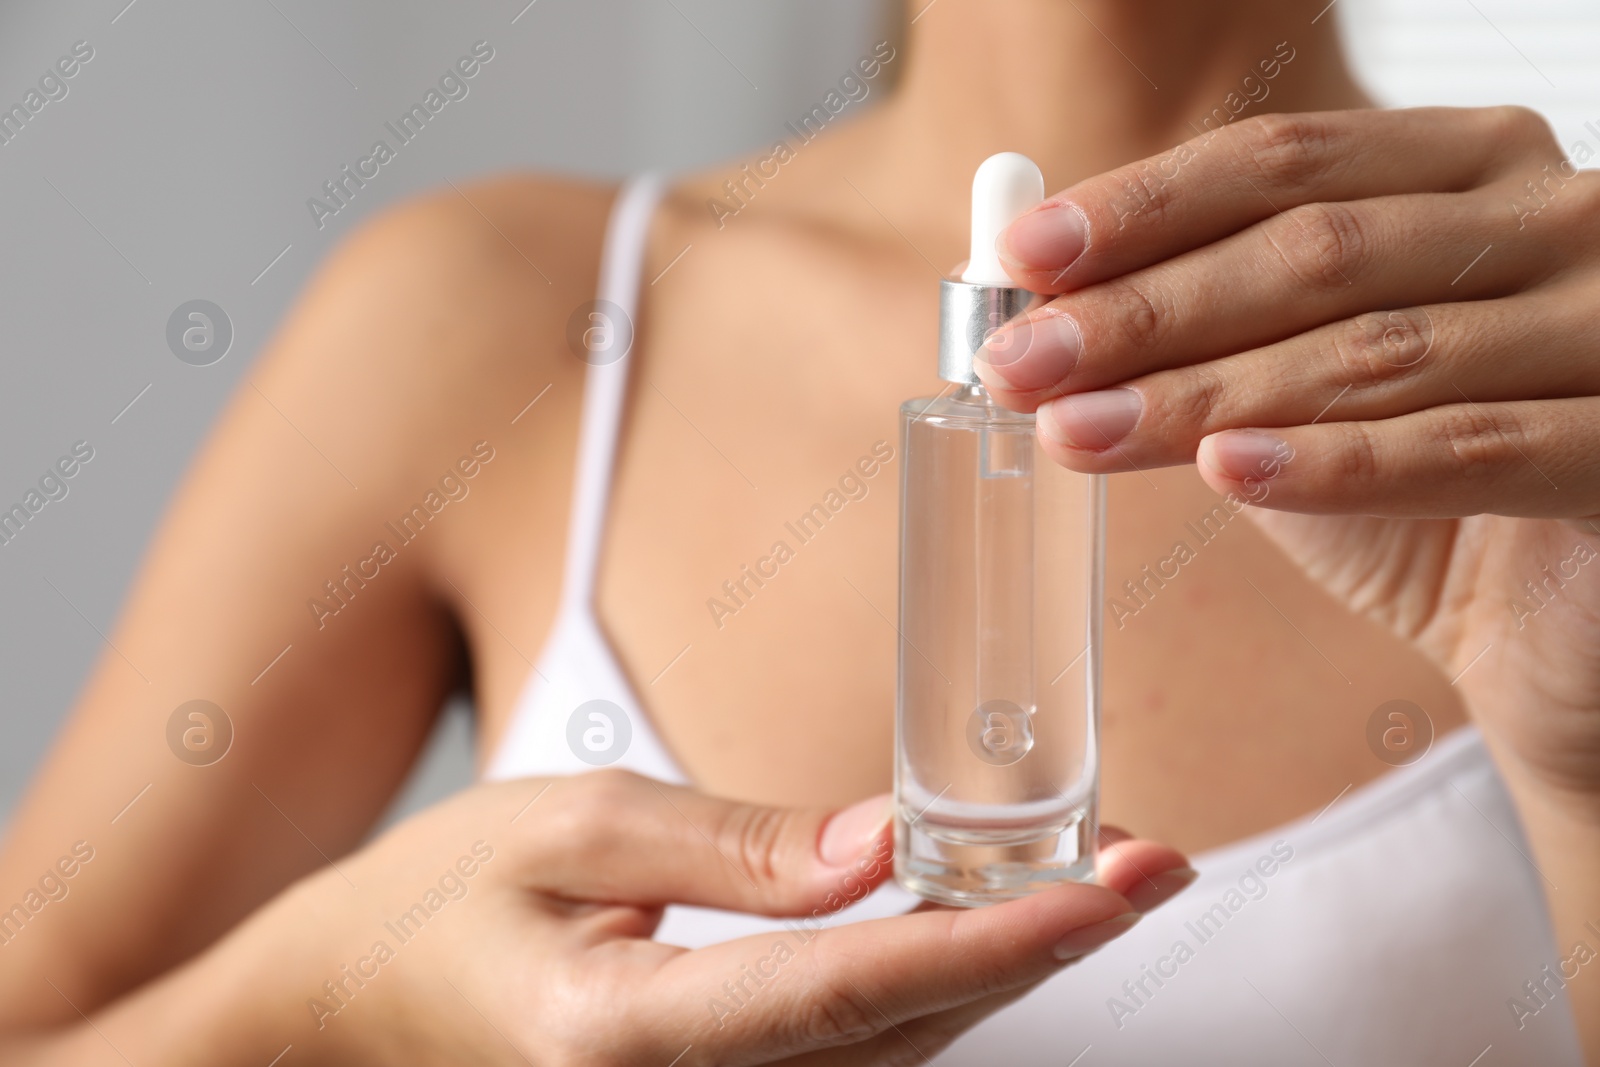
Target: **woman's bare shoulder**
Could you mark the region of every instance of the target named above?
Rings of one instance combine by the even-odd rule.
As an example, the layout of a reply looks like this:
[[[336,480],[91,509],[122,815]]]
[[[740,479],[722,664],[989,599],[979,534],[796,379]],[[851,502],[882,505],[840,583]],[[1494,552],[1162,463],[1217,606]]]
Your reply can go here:
[[[526,496],[564,498],[586,363],[571,350],[570,325],[593,301],[605,224],[616,190],[612,185],[517,174],[448,186],[390,207],[349,235],[322,266],[252,374],[253,381],[304,424],[319,446],[360,469],[344,472],[386,511],[403,504],[480,441],[506,458]],[[470,542],[482,533],[477,522],[459,522],[459,537]],[[498,508],[478,507],[483,519],[509,520]],[[485,484],[484,496],[499,495]]]
[[[354,232],[328,260],[283,330],[285,337],[313,342],[275,345],[271,358],[322,377],[335,368],[369,382],[374,395],[406,414],[410,434],[472,412],[486,416],[493,404],[522,405],[524,386],[580,378],[584,364],[567,349],[567,323],[593,297],[605,220],[615,192],[612,186],[525,175],[513,175],[451,186],[392,207]],[[368,407],[381,416],[380,403]]]
[[[467,637],[479,702],[496,708],[510,699],[514,670],[491,661],[506,639],[522,650],[537,647],[556,596],[587,363],[573,347],[588,325],[607,220],[617,192],[616,185],[516,174],[453,184],[390,208],[350,235],[323,266],[264,360],[259,379],[290,397],[286,405],[332,456],[349,457],[349,476],[367,503],[339,522],[346,531],[384,530],[420,505],[440,505],[439,519],[406,548],[421,597],[446,605]],[[481,463],[482,473],[446,484],[444,478]]]
[[[355,530],[409,511],[467,458],[495,457],[469,485],[471,503],[450,507],[449,521],[431,524],[414,573],[429,596],[446,602],[471,638],[484,610],[518,643],[535,642],[544,622],[540,606],[555,591],[587,364],[573,345],[583,334],[595,293],[604,234],[617,186],[523,174],[453,184],[391,207],[350,235],[319,272],[266,357],[258,378],[287,393],[294,411],[323,433],[357,470],[346,471],[371,504],[348,519]],[[502,591],[513,600],[497,612],[492,602]],[[531,632],[518,636],[524,614]]]

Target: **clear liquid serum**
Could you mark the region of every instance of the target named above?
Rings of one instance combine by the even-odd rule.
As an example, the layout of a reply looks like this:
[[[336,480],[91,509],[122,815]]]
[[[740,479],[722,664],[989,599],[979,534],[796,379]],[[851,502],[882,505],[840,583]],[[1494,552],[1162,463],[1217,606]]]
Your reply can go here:
[[[1042,174],[1026,157],[1007,152],[985,161],[973,181],[973,253],[963,277],[941,281],[939,376],[954,386],[935,397],[908,401],[901,408],[902,470],[898,688],[895,783],[896,879],[929,900],[972,907],[1015,898],[1061,883],[1093,880],[1097,830],[1104,479],[1060,468],[1038,449],[1034,416],[997,407],[973,373],[974,354],[994,328],[1044,302],[1044,297],[1011,286],[993,249],[1000,230],[1044,197]]]

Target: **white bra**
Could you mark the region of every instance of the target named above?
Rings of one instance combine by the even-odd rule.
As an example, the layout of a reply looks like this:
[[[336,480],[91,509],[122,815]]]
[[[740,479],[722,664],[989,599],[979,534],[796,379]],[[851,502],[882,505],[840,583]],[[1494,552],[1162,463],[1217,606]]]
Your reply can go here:
[[[1200,879],[1126,935],[977,1026],[937,1059],[939,1065],[1037,1064],[1058,1067],[1177,1064],[1450,1067],[1583,1067],[1569,1001],[1549,978],[1561,958],[1552,941],[1538,874],[1528,860],[1514,810],[1475,728],[1464,728],[1438,740],[1424,759],[1350,792],[1324,812],[1193,858]],[[490,779],[583,773],[602,761],[676,784],[688,781],[660,740],[595,619],[594,589],[631,359],[626,355],[588,368],[563,590],[553,630],[486,772]],[[598,295],[631,317],[637,304],[645,238],[664,183],[650,175],[628,183],[612,207]],[[669,908],[657,939],[690,947],[783,928],[779,921],[710,909]],[[832,917],[847,922],[908,911],[915,899],[891,884]]]

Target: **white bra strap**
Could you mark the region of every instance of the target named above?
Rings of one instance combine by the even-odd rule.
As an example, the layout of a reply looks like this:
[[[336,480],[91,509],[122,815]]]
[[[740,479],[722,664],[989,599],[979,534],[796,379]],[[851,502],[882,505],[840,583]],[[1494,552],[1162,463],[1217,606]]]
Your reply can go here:
[[[651,218],[666,186],[660,175],[648,174],[632,178],[620,191],[612,207],[603,248],[597,306],[592,310],[586,338],[590,364],[586,373],[562,598],[565,606],[587,610],[592,606],[618,441],[627,391],[643,266]]]

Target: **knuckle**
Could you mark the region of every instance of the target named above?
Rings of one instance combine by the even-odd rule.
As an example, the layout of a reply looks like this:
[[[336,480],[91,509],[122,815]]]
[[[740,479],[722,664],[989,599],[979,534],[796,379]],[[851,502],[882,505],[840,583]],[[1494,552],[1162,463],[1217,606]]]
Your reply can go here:
[[[1564,215],[1571,224],[1584,227],[1587,232],[1593,233],[1600,225],[1600,170],[1590,169],[1580,169],[1566,179],[1567,186],[1560,199],[1570,205]]]
[[[1101,283],[1117,328],[1126,342],[1138,351],[1158,347],[1166,337],[1171,321],[1170,310],[1163,299],[1143,286],[1126,278]]]
[[[783,809],[751,805],[732,805],[727,810],[717,831],[725,852],[736,858],[742,868],[757,885],[768,887],[782,884],[784,880],[784,853],[794,819],[794,813]]]
[[[1415,307],[1363,315],[1342,324],[1332,332],[1331,347],[1342,375],[1358,389],[1384,386],[1396,380],[1416,375],[1432,351],[1435,335],[1432,317],[1425,308]]]
[[[878,1032],[880,1017],[857,989],[847,983],[829,985],[819,991],[804,1008],[799,1019],[804,1039],[814,1044],[824,1046],[851,1044],[866,1040]]]
[[[809,943],[808,981],[796,1011],[784,1013],[797,1039],[813,1046],[828,1046],[859,1043],[866,1040],[887,1027],[888,1022],[849,975],[859,962],[853,953],[844,950],[828,931],[823,931]]]
[[[1554,131],[1547,119],[1536,110],[1522,105],[1503,105],[1484,109],[1491,129],[1491,134],[1500,142],[1528,148],[1546,149],[1558,144]]]
[[[1506,409],[1492,410],[1469,404],[1452,409],[1437,421],[1434,430],[1440,448],[1450,456],[1459,475],[1464,478],[1481,478],[1501,468],[1515,452],[1516,442],[1525,436],[1519,420]]]
[[[1306,115],[1286,114],[1268,114],[1247,119],[1234,125],[1240,162],[1259,179],[1280,191],[1298,190],[1310,185],[1330,157],[1332,134],[1326,122]]]
[[[1160,424],[1191,426],[1199,433],[1205,433],[1209,427],[1225,422],[1230,398],[1230,381],[1211,364],[1201,364],[1187,369],[1178,378],[1177,387],[1168,391]]]
[[[638,802],[640,777],[628,771],[608,768],[579,775],[580,786],[574,791],[573,806],[587,823],[611,824],[626,811],[636,806]]]
[[[966,975],[963,985],[963,994],[971,1001],[982,1000],[1012,991],[1026,979],[1026,974],[1015,962],[1007,962],[996,959],[971,960],[966,966]]]
[[[1303,205],[1281,215],[1266,231],[1267,239],[1290,273],[1300,284],[1317,289],[1348,288],[1368,257],[1368,226],[1358,211],[1343,203],[1313,203]]]
[[[620,829],[637,809],[640,777],[630,772],[613,769],[603,769],[557,781],[550,788],[560,791],[551,799],[559,799],[559,803],[547,804],[538,822],[557,840],[578,848],[586,855],[603,855],[621,835]]]

